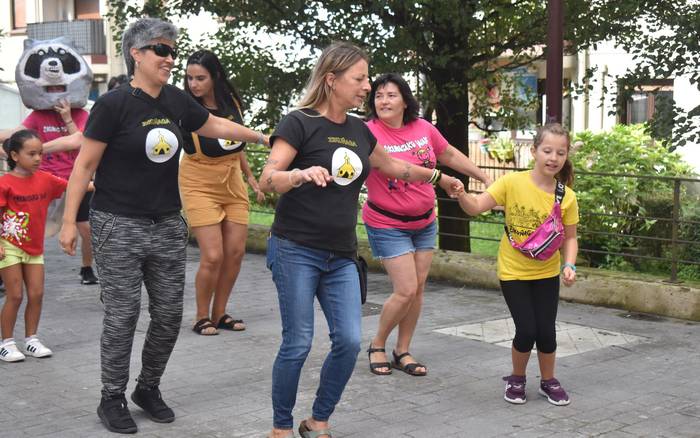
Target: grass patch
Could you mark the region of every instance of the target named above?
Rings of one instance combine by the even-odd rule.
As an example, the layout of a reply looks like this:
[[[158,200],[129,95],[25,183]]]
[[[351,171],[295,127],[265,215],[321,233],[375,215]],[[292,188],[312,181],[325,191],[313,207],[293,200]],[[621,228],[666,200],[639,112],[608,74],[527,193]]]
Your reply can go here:
[[[503,226],[499,224],[484,223],[478,222],[470,222],[470,226],[471,236],[499,239],[503,233]],[[255,205],[249,215],[249,220],[251,224],[267,226],[271,226],[274,218],[274,210]],[[481,255],[496,256],[498,250],[499,242],[477,239],[471,239],[471,243],[472,253]],[[357,237],[361,240],[367,240],[367,235],[365,227],[361,223],[361,213],[358,213],[358,225],[356,228]]]

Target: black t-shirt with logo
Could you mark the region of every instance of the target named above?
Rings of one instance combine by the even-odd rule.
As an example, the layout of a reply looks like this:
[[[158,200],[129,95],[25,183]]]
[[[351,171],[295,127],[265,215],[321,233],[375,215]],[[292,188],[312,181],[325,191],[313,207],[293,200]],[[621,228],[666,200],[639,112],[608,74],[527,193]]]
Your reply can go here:
[[[280,236],[309,247],[332,251],[347,257],[355,257],[357,245],[355,229],[357,222],[358,199],[361,187],[370,171],[369,157],[376,144],[376,139],[363,121],[349,114],[343,124],[335,123],[319,115],[316,111],[305,109],[293,111],[281,120],[270,140],[271,145],[279,136],[297,150],[297,154],[289,167],[303,169],[313,166],[324,166],[335,179],[325,187],[320,187],[313,183],[306,183],[282,195],[278,201],[272,232]]]
[[[183,145],[183,149],[187,154],[191,155],[196,153],[194,142],[199,141],[200,150],[203,155],[214,158],[228,155],[238,153],[244,150],[246,142],[233,142],[229,140],[221,139],[216,139],[200,136],[193,132],[191,136],[187,136]],[[243,120],[240,112],[236,106],[228,106],[224,108],[208,110],[213,115],[225,118],[239,124],[243,125]]]
[[[84,133],[86,137],[108,144],[97,168],[95,179],[95,191],[91,205],[94,209],[126,216],[157,216],[178,212],[181,207],[178,186],[178,175],[180,148],[182,141],[181,130],[154,106],[129,92],[131,87],[120,87],[100,96],[92,108]],[[157,99],[162,106],[169,109],[187,131],[194,131],[203,126],[209,116],[209,112],[187,94],[173,86],[165,85]]]

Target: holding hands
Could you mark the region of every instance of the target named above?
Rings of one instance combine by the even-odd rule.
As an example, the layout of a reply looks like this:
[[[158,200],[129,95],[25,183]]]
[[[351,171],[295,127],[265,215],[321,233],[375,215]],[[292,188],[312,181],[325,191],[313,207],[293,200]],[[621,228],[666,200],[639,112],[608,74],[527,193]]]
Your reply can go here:
[[[464,185],[462,181],[458,179],[445,174],[442,175],[438,183],[441,188],[452,198],[457,198],[464,190]]]

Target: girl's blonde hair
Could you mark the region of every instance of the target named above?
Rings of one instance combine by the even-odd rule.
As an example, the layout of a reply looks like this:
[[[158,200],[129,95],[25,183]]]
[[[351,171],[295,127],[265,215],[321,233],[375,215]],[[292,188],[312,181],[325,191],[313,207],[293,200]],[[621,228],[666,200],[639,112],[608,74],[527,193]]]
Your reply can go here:
[[[571,152],[571,145],[569,132],[559,123],[549,123],[538,128],[534,141],[534,148],[537,149],[542,143],[546,134],[556,135],[565,137],[567,142],[567,152]],[[562,168],[555,177],[559,181],[570,187],[573,187],[574,177],[574,169],[572,163],[567,154],[567,158]]]
[[[329,100],[331,89],[326,82],[326,74],[331,73],[337,75],[341,75],[352,66],[361,60],[369,62],[369,58],[365,51],[350,43],[344,42],[335,42],[324,49],[314,67],[305,87],[305,94],[297,106],[300,108],[306,108],[315,109],[324,104]]]

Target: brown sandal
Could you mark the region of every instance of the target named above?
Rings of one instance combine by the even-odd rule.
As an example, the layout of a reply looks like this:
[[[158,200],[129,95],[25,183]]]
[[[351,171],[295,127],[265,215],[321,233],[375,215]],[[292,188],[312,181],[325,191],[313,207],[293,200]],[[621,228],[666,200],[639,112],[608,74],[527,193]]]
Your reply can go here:
[[[247,328],[244,325],[242,328],[235,326],[238,324],[244,324],[244,321],[239,319],[237,320],[225,313],[219,320],[216,328],[234,331],[243,331]]]
[[[385,348],[374,348],[371,344],[367,350],[370,370],[373,374],[378,375],[388,375],[392,374],[391,364],[388,362],[371,362],[371,354],[379,352],[385,352]],[[387,368],[387,371],[379,371],[378,368]]]
[[[394,358],[394,362],[392,364],[393,367],[406,373],[413,376],[427,376],[427,367],[422,364],[417,362],[411,363],[404,365],[401,363],[401,359],[408,356],[412,356],[408,351],[400,355],[396,354],[395,349],[392,353]],[[424,368],[426,371],[417,371],[418,367]]]
[[[217,329],[213,322],[210,318],[202,318],[196,322],[192,329],[192,330],[200,335],[204,336],[208,336],[219,335],[218,331],[211,333],[203,333],[203,331],[207,329],[212,328]]]

